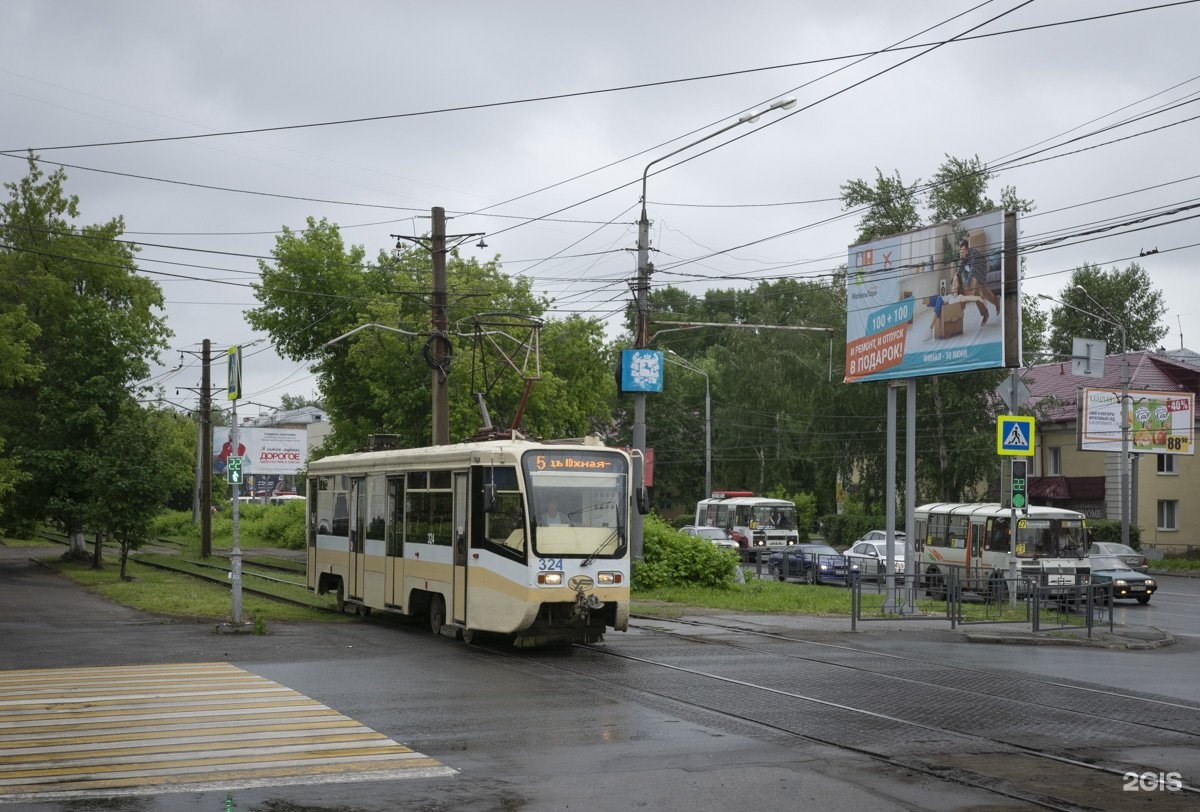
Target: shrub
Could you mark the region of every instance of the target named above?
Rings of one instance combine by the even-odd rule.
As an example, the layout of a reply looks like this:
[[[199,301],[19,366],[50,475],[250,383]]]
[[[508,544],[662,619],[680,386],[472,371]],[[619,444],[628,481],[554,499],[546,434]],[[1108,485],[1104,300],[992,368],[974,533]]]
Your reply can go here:
[[[693,585],[719,588],[731,586],[740,561],[735,551],[719,548],[706,540],[684,535],[655,515],[647,515],[644,522],[644,561],[633,562],[632,586],[635,591],[644,591],[667,586]]]
[[[1121,524],[1120,520],[1094,519],[1088,519],[1087,525],[1092,537],[1092,542],[1121,543]],[[1140,550],[1141,543],[1140,538],[1140,528],[1130,523],[1129,530],[1129,545],[1136,550]]]

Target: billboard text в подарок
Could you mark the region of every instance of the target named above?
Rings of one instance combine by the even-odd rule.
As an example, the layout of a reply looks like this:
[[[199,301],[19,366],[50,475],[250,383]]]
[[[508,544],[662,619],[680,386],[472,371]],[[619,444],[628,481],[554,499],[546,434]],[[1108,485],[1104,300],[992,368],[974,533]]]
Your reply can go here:
[[[1194,455],[1194,393],[1186,392],[1129,391],[1129,451],[1136,453],[1177,454]],[[1082,414],[1080,425],[1079,449],[1085,451],[1121,452],[1122,447],[1121,418],[1121,390],[1083,387],[1080,399]]]
[[[306,467],[307,433],[305,429],[292,429],[240,427],[238,431],[238,444],[237,455],[243,458],[243,477],[253,474],[273,474],[294,475]],[[214,433],[212,453],[214,474],[224,475],[228,458],[234,454],[230,441],[230,428],[218,428]]]
[[[1006,319],[1019,319],[1019,314],[1005,312],[1006,242],[1005,211],[995,211],[849,247],[848,257],[846,363],[845,382],[853,382],[915,377],[1005,366]]]

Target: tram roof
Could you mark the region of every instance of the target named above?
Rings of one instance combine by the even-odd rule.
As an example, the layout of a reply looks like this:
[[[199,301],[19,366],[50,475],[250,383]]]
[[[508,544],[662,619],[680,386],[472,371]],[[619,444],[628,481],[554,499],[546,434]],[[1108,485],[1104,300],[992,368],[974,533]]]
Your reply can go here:
[[[525,453],[532,450],[557,451],[582,451],[591,452],[607,450],[625,454],[623,450],[606,446],[596,438],[584,438],[580,440],[548,442],[525,439],[504,439],[469,442],[417,448],[393,448],[361,451],[330,456],[309,462],[308,473],[328,473],[372,469],[401,465],[409,466],[457,464],[485,464],[493,460],[517,460]]]

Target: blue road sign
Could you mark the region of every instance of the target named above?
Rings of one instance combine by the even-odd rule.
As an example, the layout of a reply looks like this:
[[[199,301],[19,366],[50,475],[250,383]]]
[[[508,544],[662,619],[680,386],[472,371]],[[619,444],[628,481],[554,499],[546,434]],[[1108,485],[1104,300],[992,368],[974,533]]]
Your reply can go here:
[[[1004,456],[1033,456],[1035,444],[1035,422],[1034,417],[1008,415],[997,417],[997,454]]]

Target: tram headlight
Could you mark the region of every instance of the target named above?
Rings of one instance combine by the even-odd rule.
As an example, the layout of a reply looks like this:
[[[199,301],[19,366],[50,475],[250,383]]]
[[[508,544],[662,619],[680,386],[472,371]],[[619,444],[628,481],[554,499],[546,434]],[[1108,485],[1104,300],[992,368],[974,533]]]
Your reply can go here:
[[[596,579],[598,585],[607,586],[620,585],[623,581],[623,576],[622,572],[608,571],[597,573]]]
[[[537,573],[537,581],[538,585],[549,586],[561,586],[563,582],[563,573],[556,571],[547,571]]]

